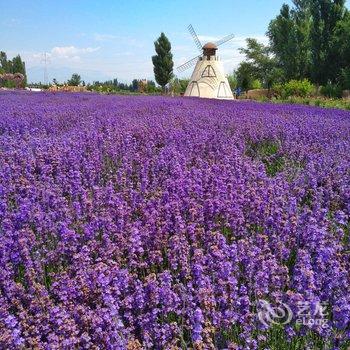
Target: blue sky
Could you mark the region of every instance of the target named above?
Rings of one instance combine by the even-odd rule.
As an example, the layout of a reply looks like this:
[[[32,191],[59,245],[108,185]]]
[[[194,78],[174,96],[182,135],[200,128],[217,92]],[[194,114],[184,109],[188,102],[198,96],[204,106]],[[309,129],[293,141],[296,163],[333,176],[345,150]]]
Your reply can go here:
[[[76,0],[16,1],[0,0],[2,15],[0,19],[0,50],[7,52],[10,57],[18,53],[26,60],[29,81],[43,81],[43,72],[42,53],[47,52],[50,59],[48,66],[49,79],[56,78],[61,81],[65,80],[74,72],[78,72],[87,81],[99,79],[117,78],[121,81],[130,81],[134,78],[144,78],[153,79],[151,57],[154,52],[154,41],[163,30],[171,42],[175,65],[179,65],[197,54],[196,48],[187,30],[188,24],[192,24],[202,42],[218,39],[230,33],[235,34],[235,39],[219,48],[219,53],[227,73],[231,72],[242,59],[237,48],[244,46],[246,37],[255,37],[266,43],[265,34],[269,21],[277,15],[283,2],[289,3],[292,1],[272,0],[224,0],[220,1],[206,0],[179,0],[175,1],[143,0],[88,1]],[[190,76],[190,70],[178,76]]]

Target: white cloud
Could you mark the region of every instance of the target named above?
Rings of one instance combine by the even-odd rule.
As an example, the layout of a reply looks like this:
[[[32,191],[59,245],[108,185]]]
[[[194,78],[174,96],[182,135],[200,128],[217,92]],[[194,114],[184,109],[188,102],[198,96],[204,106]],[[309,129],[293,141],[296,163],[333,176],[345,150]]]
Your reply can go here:
[[[49,52],[46,52],[46,58],[48,59],[48,63],[59,63],[61,62],[65,64],[68,62],[72,63],[77,62],[81,62],[81,57],[100,50],[100,47],[92,47],[80,48],[73,46],[65,46],[61,47],[57,46],[52,48]],[[44,60],[44,53],[33,52],[29,53],[25,53],[26,63],[30,65],[37,64],[42,64]]]
[[[98,47],[94,48],[90,47],[84,48],[78,48],[74,46],[67,46],[63,47],[55,47],[51,49],[51,56],[53,57],[69,59],[78,60],[80,59],[80,55],[84,55],[85,54],[94,52],[99,50],[100,48]]]
[[[154,53],[153,37],[142,40],[128,36],[122,36],[118,37],[112,34],[85,34],[92,41],[84,47],[79,47],[72,45],[50,47],[48,51],[49,60],[48,65],[49,78],[64,76],[56,70],[65,70],[66,77],[73,72],[83,73],[85,81],[100,80],[117,77],[122,81],[130,81],[134,78],[150,78],[154,80],[151,57]],[[262,34],[246,34],[238,33],[232,40],[219,47],[218,54],[224,66],[226,74],[231,73],[245,59],[238,49],[246,46],[246,38],[251,37],[265,44],[268,43],[268,38]],[[188,33],[175,33],[171,38],[174,60],[174,73],[181,77],[190,77],[193,67],[182,73],[178,72],[175,68],[200,54]],[[40,80],[44,70],[43,53],[36,51],[15,51],[5,50],[14,55],[20,53],[28,68],[37,69],[37,73],[31,79],[37,76]],[[221,40],[221,36],[203,36],[199,36],[203,44],[207,41]]]

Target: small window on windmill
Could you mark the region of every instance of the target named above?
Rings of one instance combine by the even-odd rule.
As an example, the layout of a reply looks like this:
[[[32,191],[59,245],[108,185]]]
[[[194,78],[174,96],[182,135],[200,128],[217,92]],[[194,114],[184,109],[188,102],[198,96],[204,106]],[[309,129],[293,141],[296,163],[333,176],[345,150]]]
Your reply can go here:
[[[194,81],[191,83],[189,96],[200,97],[200,93],[199,88],[197,81]]]
[[[227,86],[224,81],[221,81],[219,86],[218,93],[217,97],[220,98],[228,97],[229,95],[228,87]]]
[[[215,71],[214,70],[212,66],[211,65],[207,65],[202,73],[201,77],[216,77]]]

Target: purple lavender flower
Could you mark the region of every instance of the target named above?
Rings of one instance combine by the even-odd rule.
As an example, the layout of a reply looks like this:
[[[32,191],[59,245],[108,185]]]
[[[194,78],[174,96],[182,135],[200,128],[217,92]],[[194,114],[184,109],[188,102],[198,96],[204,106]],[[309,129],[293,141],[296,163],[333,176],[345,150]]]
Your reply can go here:
[[[350,298],[350,240],[349,236],[350,198],[350,112],[293,105],[278,105],[249,102],[153,97],[106,96],[90,94],[0,92],[0,348],[9,349],[146,349],[207,348],[234,349],[279,348],[276,339],[298,344],[298,337],[307,337],[303,346],[319,339],[329,347],[345,348],[349,346]],[[274,336],[275,326],[259,324],[256,307],[259,299],[279,304],[286,303],[294,315],[291,322],[280,327],[278,336]],[[310,306],[310,314],[316,313],[320,303],[325,304],[323,324],[296,324],[301,304]]]

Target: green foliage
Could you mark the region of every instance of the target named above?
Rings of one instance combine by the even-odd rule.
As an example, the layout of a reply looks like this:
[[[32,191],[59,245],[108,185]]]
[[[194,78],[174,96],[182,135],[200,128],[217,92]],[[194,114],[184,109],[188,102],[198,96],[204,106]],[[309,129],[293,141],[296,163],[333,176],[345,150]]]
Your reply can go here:
[[[175,94],[184,94],[190,80],[188,79],[180,79],[176,77],[174,79],[173,77],[170,83],[171,89],[171,91]]]
[[[1,51],[0,52],[0,67],[4,73],[11,73],[10,66],[9,68],[9,63],[7,59],[7,54],[5,52]]]
[[[281,8],[279,15],[270,22],[267,33],[270,43],[270,48],[276,60],[276,67],[283,70],[282,82],[307,78],[317,85],[335,84],[349,89],[349,81],[344,74],[350,67],[350,15],[345,6],[345,0],[293,0],[291,7],[285,4]]]
[[[156,55],[152,56],[152,60],[154,68],[155,79],[158,84],[164,89],[165,85],[167,85],[170,81],[173,76],[173,63],[171,50],[171,46],[170,42],[163,32],[162,32],[160,36],[154,43],[155,47]]]
[[[286,96],[295,96],[304,97],[311,96],[315,89],[314,85],[307,79],[299,80],[294,80],[294,79],[284,84],[284,91],[285,89]]]
[[[0,51],[0,72],[1,74],[6,73],[19,73],[23,74],[25,78],[22,87],[26,86],[27,81],[26,76],[25,62],[21,59],[20,55],[15,56],[12,60],[8,60],[6,53],[2,51]],[[10,88],[16,88],[16,84],[12,81],[2,80],[0,82],[0,86],[4,86]]]
[[[342,57],[335,49],[335,43],[338,42],[337,33],[337,28],[342,20],[344,19],[346,13],[345,4],[345,0],[319,0],[315,1],[310,1],[310,12],[312,19],[310,33],[311,61],[311,75],[315,83],[320,84],[326,84],[328,81],[335,82],[341,68]]]
[[[180,87],[180,91],[181,93],[185,93],[187,87],[190,81],[190,79],[180,79],[179,81]]]
[[[261,84],[260,80],[256,79],[252,81],[251,88],[254,89],[260,89],[262,88],[262,84]]]
[[[281,98],[287,98],[291,96],[303,97],[307,97],[312,95],[314,93],[315,89],[314,85],[307,79],[299,80],[295,80],[293,79],[286,83],[282,84],[275,84],[273,88],[274,91],[277,96]]]
[[[338,98],[342,97],[342,88],[338,85],[337,85],[329,83],[324,86],[321,87],[320,92],[323,96],[330,98]]]
[[[307,98],[300,97],[294,96],[290,96],[292,97],[286,98],[272,99],[271,102],[277,103],[300,104],[304,104],[312,106],[317,106],[325,108],[335,108],[339,109],[350,110],[350,101],[348,100],[340,99],[318,98],[311,98],[313,97]]]
[[[79,74],[76,73],[72,74],[71,80],[70,78],[67,82],[67,84],[70,86],[78,86],[82,83],[81,76]]]
[[[159,88],[157,88],[155,82],[151,80],[147,80],[147,84],[145,88],[145,92],[150,94],[159,92]]]
[[[96,81],[91,84],[87,84],[87,90],[107,94],[139,94],[138,87],[139,89],[140,80],[134,78],[131,84],[121,83],[123,82],[118,82],[118,79],[112,79],[114,80],[103,81],[105,82]],[[161,89],[156,86],[155,82],[151,80],[147,80],[147,84],[144,87],[144,93],[153,94],[160,93]]]
[[[233,90],[237,88],[238,86],[237,76],[235,72],[232,72],[234,73],[227,76],[227,77],[231,90]]]
[[[283,170],[285,163],[284,157],[279,153],[279,147],[280,149],[279,143],[273,140],[260,140],[262,141],[252,142],[248,143],[247,148],[246,154],[253,159],[259,159],[265,165],[265,169],[268,176],[273,177],[278,173]]]
[[[338,82],[342,87],[344,89],[350,89],[350,63],[349,59],[350,55],[350,13],[346,11],[346,13],[342,20],[338,22],[335,29],[333,38],[332,43],[332,50],[336,56],[335,61],[335,65],[332,67],[338,77],[339,76]]]
[[[247,38],[247,48],[240,48],[241,53],[245,54],[247,61],[240,64],[236,72],[239,86],[243,88],[243,90],[247,90],[252,87],[254,80],[259,80],[265,88],[270,89],[274,83],[280,81],[283,73],[281,69],[277,67],[277,62],[274,56],[272,55],[269,47],[264,45],[253,38]]]
[[[301,78],[308,74],[309,58],[308,60],[309,52],[307,45],[310,17],[302,15],[305,10],[304,6],[299,6],[299,8],[291,10],[289,6],[284,4],[281,9],[280,13],[275,19],[270,22],[267,34],[270,40],[271,49],[274,53],[279,67],[283,69],[284,77],[287,81],[296,78]]]
[[[136,92],[138,91],[139,85],[139,81],[137,79],[133,79],[132,82],[131,87],[131,91]]]
[[[245,92],[246,91],[252,88],[253,77],[255,73],[253,68],[251,64],[247,62],[241,62],[237,69],[235,73],[236,74],[237,82],[237,86],[242,88]]]
[[[340,83],[343,89],[346,90],[350,90],[350,65],[349,67],[343,68],[341,71]]]

